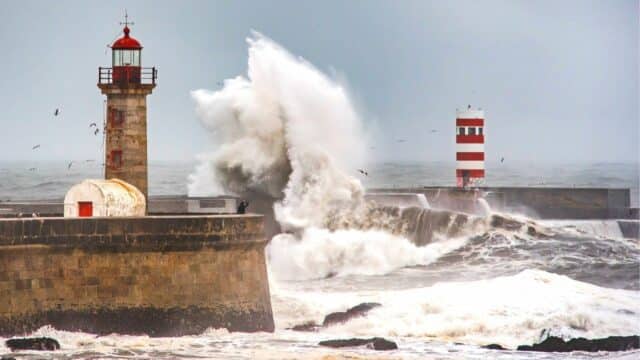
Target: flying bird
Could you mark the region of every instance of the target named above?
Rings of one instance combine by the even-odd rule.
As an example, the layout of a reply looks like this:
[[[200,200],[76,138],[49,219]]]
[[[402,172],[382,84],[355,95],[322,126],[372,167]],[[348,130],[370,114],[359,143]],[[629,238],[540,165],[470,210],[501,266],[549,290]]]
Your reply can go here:
[[[88,159],[84,161],[88,163],[90,162],[94,162],[96,161],[92,159]]]
[[[56,108],[54,112],[54,116],[58,116],[60,112],[59,109],[60,108]]]
[[[97,124],[94,122],[90,124],[89,127],[95,127],[93,126],[97,127]]]
[[[100,131],[97,127],[94,132],[94,135],[97,135]]]
[[[398,139],[397,142],[399,143],[403,143],[407,141],[404,139]]]
[[[435,133],[439,130],[434,129],[433,130],[432,128],[431,133]]]
[[[33,171],[38,170],[34,167],[30,168],[29,167],[29,171]]]
[[[38,148],[40,148],[40,144],[36,144],[38,145],[34,145],[32,148],[32,150],[34,150]]]
[[[500,160],[502,164],[504,161],[504,157],[501,157],[501,160]]]
[[[69,171],[75,161],[72,161],[68,163],[68,169]]]
[[[366,176],[368,176],[368,172],[362,169],[357,169],[358,172]]]

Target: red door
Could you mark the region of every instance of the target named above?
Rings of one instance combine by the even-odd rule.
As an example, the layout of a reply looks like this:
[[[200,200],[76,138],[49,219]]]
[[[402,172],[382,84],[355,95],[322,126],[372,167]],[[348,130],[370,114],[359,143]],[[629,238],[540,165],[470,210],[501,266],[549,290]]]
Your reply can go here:
[[[92,202],[78,202],[78,211],[79,217],[91,217],[93,214],[93,209]]]

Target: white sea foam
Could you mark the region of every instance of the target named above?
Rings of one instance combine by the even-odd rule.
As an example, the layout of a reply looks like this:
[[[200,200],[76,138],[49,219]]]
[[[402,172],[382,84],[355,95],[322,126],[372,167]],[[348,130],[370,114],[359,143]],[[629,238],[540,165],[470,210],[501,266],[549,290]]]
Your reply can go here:
[[[339,276],[355,274],[370,275],[381,275],[402,267],[429,264],[445,253],[449,252],[464,245],[468,238],[442,239],[423,247],[418,247],[405,238],[380,231],[343,230],[329,231],[325,229],[312,227],[305,229],[300,239],[290,234],[281,234],[274,237],[267,248],[267,254],[270,270],[274,277],[281,280],[298,280],[323,278],[329,276]]]
[[[545,220],[543,221],[538,221],[548,226],[553,227],[570,234],[578,236],[587,236],[610,239],[622,239],[624,238],[617,220]]]
[[[640,293],[636,291],[609,289],[573,280],[567,277],[538,270],[526,270],[515,275],[479,281],[438,283],[430,287],[395,291],[373,292],[303,292],[280,290],[274,296],[274,310],[279,326],[289,326],[302,318],[321,322],[324,315],[336,311],[343,311],[362,302],[379,302],[383,306],[373,309],[366,317],[356,318],[344,324],[330,327],[322,331],[337,335],[407,337],[477,344],[499,343],[508,347],[538,342],[542,329],[551,329],[553,333],[571,337],[599,338],[615,335],[631,335],[639,333],[640,315]]]

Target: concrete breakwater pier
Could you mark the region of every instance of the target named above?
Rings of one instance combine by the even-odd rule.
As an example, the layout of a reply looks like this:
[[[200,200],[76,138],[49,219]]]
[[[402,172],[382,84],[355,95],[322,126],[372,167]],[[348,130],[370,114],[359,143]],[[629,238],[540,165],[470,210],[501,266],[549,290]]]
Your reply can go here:
[[[273,331],[274,327],[264,253],[266,241],[262,216],[256,215],[215,215],[193,216],[175,216],[58,218],[0,218],[0,294],[3,300],[0,304],[0,337],[26,334],[44,325],[51,325],[58,329],[96,333],[146,334],[150,336],[176,336],[200,333],[209,327],[226,328],[231,331]]]
[[[620,188],[573,188],[551,187],[482,187],[467,189],[456,187],[447,187],[425,186],[406,188],[387,188],[369,189],[373,193],[406,193],[423,194],[433,207],[469,213],[479,213],[483,210],[479,208],[477,198],[484,198],[493,210],[518,213],[536,219],[639,219],[638,208],[631,208],[631,194],[630,189]]]
[[[483,187],[468,189],[452,187],[423,186],[425,187],[369,189],[370,199],[383,205],[393,204],[395,194],[399,200],[405,198],[407,194],[418,194],[424,197],[431,208],[473,215],[487,215],[484,206],[478,199],[484,199],[492,211],[523,215],[535,220],[607,221],[614,222],[623,237],[640,239],[640,210],[631,206],[631,190],[624,188],[565,188],[543,187]]]

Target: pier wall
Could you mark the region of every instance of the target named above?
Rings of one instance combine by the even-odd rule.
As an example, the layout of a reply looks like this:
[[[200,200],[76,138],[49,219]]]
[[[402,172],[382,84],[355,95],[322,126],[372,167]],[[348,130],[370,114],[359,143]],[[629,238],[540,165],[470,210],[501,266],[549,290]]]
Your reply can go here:
[[[477,199],[480,192],[494,210],[518,213],[535,218],[546,219],[634,219],[634,213],[637,219],[637,212],[630,208],[630,189],[594,188],[506,187],[486,187],[475,189],[463,189],[452,187],[422,187],[413,188],[370,189],[369,192],[402,193],[415,193],[424,194],[432,207],[475,214],[481,213]]]
[[[24,335],[48,323],[58,329],[96,333],[147,334],[151,336],[177,336],[200,333],[210,327],[227,329],[231,331],[274,331],[264,252],[265,242],[263,217],[256,215],[218,215],[214,216],[156,216],[133,218],[34,218],[0,219],[0,336]]]

